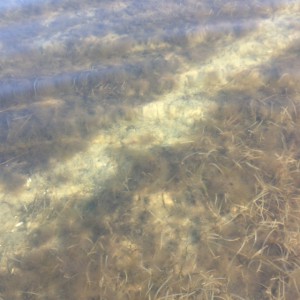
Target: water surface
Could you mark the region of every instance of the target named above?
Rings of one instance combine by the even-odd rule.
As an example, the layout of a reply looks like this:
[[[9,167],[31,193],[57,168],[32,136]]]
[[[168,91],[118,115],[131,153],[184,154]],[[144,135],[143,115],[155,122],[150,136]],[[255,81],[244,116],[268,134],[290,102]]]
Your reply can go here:
[[[0,200],[0,299],[289,299],[299,299],[299,213],[300,155],[299,86],[299,1],[92,1],[33,1],[25,0],[0,3]]]

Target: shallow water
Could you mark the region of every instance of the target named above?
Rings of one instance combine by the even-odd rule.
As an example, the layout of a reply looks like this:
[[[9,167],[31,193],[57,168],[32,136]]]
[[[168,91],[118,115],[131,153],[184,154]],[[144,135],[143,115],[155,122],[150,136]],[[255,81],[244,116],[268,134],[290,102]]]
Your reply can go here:
[[[300,99],[298,90],[300,1],[119,1],[33,1],[25,0],[0,3],[0,162],[0,299],[286,299],[300,298],[299,242],[300,126],[299,111]]]

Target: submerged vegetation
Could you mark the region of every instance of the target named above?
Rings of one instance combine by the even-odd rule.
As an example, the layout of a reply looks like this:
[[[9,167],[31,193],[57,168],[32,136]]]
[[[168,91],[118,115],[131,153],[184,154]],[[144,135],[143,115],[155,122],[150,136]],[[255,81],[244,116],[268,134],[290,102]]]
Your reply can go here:
[[[0,299],[153,299],[296,299],[300,297],[300,195],[299,191],[300,175],[300,102],[298,82],[298,66],[299,38],[296,34],[299,8],[297,2],[289,1],[266,5],[246,4],[242,1],[182,1],[149,2],[135,1],[91,1],[81,4],[75,1],[62,1],[61,11],[70,17],[69,22],[59,24],[59,30],[68,29],[67,39],[62,33],[48,37],[37,53],[24,38],[23,54],[35,59],[41,70],[37,77],[32,62],[20,66],[21,54],[3,60],[0,90],[0,214],[2,225],[0,233]],[[56,3],[46,3],[13,12],[15,16],[38,18],[58,9]],[[277,37],[265,32],[265,24],[280,27]],[[11,19],[12,11],[3,9],[2,23]],[[37,28],[35,44],[44,38],[44,31]],[[55,21],[48,19],[50,28],[55,28]],[[289,45],[282,38],[290,33]]]

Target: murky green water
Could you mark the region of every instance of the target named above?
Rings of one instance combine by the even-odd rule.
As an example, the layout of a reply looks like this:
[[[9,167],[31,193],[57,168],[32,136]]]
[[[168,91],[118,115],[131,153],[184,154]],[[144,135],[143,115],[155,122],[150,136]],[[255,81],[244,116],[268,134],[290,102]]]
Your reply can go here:
[[[11,1],[0,4],[0,273],[0,299],[108,299],[300,299],[300,234],[299,230],[300,144],[300,98],[299,93],[300,1],[79,1],[73,0]]]

